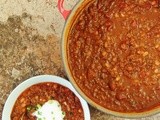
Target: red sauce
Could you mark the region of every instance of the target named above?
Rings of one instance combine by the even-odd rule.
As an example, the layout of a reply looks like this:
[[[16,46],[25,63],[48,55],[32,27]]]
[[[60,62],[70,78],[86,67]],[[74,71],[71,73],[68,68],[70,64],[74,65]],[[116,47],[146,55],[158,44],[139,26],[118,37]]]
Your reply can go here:
[[[91,99],[98,104],[106,108],[114,111],[123,112],[142,112],[151,109],[160,105],[160,9],[156,7],[158,7],[158,1],[154,0],[95,0],[94,2],[84,8],[80,13],[72,27],[69,34],[67,45],[67,49],[68,59],[70,70],[74,79],[76,83],[83,92]]]
[[[80,102],[77,96],[69,89],[61,85],[55,83],[49,82],[45,82],[47,83],[42,83],[34,85],[30,87],[21,94],[16,101],[16,102],[13,108],[11,116],[11,120],[20,120],[23,115],[23,120],[36,120],[36,118],[31,114],[35,111],[37,104],[42,105],[49,100],[54,99],[52,100],[57,100],[60,104],[62,108],[62,112],[63,110],[65,112],[65,116],[64,120],[84,120],[84,115],[82,107]]]

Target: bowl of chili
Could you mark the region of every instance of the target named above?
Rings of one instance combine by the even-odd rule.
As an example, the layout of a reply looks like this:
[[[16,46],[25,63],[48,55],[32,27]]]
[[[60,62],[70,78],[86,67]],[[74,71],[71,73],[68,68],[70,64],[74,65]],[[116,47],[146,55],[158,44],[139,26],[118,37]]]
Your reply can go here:
[[[96,108],[104,112],[117,116],[129,118],[137,118],[149,116],[160,112],[160,10],[157,8],[158,4],[156,0],[139,0],[135,1],[129,0],[120,1],[116,0],[81,0],[74,8],[67,20],[62,37],[62,54],[64,66],[69,79],[75,88],[84,99],[90,104]]]
[[[34,120],[38,119],[38,118],[42,120],[45,118],[46,119],[53,119],[64,120],[68,119],[73,120],[90,120],[90,115],[89,108],[87,103],[76,91],[70,83],[66,80],[60,77],[51,75],[39,75],[41,76],[36,76],[29,79],[20,84],[12,91],[7,100],[4,106],[4,108],[2,114],[2,120],[23,120],[27,119]],[[51,113],[53,118],[51,118],[50,112]]]

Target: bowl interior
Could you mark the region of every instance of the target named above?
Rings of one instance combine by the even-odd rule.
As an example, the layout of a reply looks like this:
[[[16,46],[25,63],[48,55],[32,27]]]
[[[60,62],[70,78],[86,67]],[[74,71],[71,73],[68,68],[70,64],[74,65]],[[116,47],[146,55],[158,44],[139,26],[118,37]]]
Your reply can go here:
[[[85,120],[90,120],[90,113],[89,108],[87,103],[76,91],[70,83],[66,80],[60,77],[51,75],[42,75],[40,76],[33,77],[29,79],[28,79],[22,83],[17,86],[11,93],[8,98],[4,106],[4,108],[2,114],[2,120],[10,120],[10,115],[12,111],[13,105],[14,107],[15,102],[21,93],[26,89],[31,86],[35,84],[46,82],[52,82],[57,83],[68,88],[79,98],[84,112],[84,116]]]

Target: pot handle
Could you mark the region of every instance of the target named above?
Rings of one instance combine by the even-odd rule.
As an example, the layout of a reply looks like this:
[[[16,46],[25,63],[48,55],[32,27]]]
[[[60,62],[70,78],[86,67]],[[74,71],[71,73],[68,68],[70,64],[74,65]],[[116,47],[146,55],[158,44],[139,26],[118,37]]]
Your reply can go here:
[[[64,18],[66,20],[71,11],[72,10],[65,10],[64,5],[63,7],[64,0],[58,0],[58,9]]]

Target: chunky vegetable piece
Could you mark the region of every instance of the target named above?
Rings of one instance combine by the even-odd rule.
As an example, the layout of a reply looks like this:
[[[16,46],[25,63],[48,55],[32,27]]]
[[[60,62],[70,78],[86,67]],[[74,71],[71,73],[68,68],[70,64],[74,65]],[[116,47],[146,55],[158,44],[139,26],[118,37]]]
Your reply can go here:
[[[141,112],[149,110],[154,108],[160,106],[160,9],[156,7],[158,7],[158,0],[96,0],[81,11],[77,19],[73,25],[70,31],[67,44],[67,49],[68,59],[70,70],[74,79],[76,83],[85,94],[91,99],[98,104],[106,108],[114,111],[123,112]]]
[[[45,109],[49,112],[53,110],[48,110],[51,108],[56,105],[53,105],[48,108],[48,107],[46,108],[46,104],[49,101],[57,101],[60,105],[62,109],[63,113],[62,113],[65,117],[64,116],[64,120],[84,120],[84,115],[83,110],[81,104],[79,100],[71,90],[61,85],[55,83],[49,82],[45,82],[47,83],[42,83],[34,85],[29,88],[22,93],[18,98],[16,102],[12,111],[11,118],[11,120],[36,120],[38,119],[34,116],[37,116],[40,109],[43,105],[45,105]],[[54,110],[56,109],[58,108],[54,108]],[[48,103],[47,105],[48,106]]]

